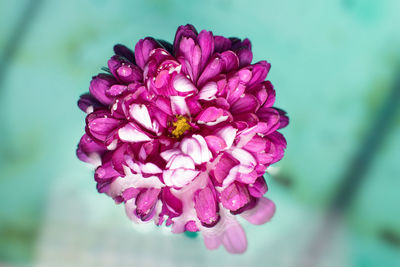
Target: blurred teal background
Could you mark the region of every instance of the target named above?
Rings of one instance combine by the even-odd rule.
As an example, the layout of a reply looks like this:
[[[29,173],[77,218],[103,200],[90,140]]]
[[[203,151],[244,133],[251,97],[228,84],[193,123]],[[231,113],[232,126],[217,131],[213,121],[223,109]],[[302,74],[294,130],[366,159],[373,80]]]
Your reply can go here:
[[[51,1],[46,0],[0,0],[0,266],[280,266],[400,266],[400,8],[399,0],[280,0],[234,1],[222,0],[188,1],[168,0],[130,1],[92,0]],[[112,46],[119,42],[132,48],[139,39],[149,35],[172,42],[177,26],[187,23],[227,36],[248,37],[252,42],[255,60],[267,59],[273,65],[269,77],[277,91],[277,106],[287,110],[291,120],[290,126],[282,131],[289,141],[285,158],[271,170],[267,178],[270,190],[268,195],[277,205],[276,215],[270,223],[262,226],[244,225],[249,241],[248,251],[242,256],[230,255],[223,250],[207,251],[200,236],[175,235],[151,225],[132,225],[126,217],[122,206],[116,206],[111,199],[96,192],[92,171],[75,157],[75,148],[84,130],[84,114],[76,106],[79,95],[87,91],[91,76],[97,74],[112,54]]]

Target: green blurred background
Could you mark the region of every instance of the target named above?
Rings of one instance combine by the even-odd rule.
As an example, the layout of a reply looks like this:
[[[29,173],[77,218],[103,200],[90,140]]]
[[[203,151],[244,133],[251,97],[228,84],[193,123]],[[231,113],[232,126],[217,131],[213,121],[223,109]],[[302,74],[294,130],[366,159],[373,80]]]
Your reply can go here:
[[[279,266],[400,266],[400,2],[396,0],[280,0],[235,1],[221,0],[187,1],[169,0],[130,1],[88,0],[52,1],[48,0],[0,0],[0,266]],[[126,217],[122,206],[116,206],[111,199],[96,192],[92,171],[75,157],[75,148],[84,128],[84,115],[76,106],[79,95],[87,91],[91,76],[97,74],[112,54],[114,43],[122,43],[132,48],[141,37],[152,36],[172,42],[177,26],[187,23],[227,36],[248,37],[252,42],[255,60],[267,59],[273,65],[269,77],[277,91],[277,106],[287,110],[291,120],[290,126],[282,131],[289,141],[285,158],[268,172],[267,179],[270,190],[268,195],[277,205],[276,215],[270,223],[259,227],[244,223],[250,244],[245,255],[230,255],[223,250],[207,251],[200,236],[174,235],[167,230],[150,225],[133,226]]]

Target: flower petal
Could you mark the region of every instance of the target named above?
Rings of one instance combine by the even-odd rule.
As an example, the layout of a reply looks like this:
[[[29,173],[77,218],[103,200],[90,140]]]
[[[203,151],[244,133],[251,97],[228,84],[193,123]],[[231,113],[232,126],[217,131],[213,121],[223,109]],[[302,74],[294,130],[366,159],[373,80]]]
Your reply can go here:
[[[147,38],[139,40],[135,47],[135,57],[137,66],[138,66],[142,69],[143,69],[147,61],[150,56],[150,52],[154,49],[158,48],[159,46],[156,41],[152,38],[151,37],[147,37]]]
[[[171,169],[163,171],[163,178],[165,185],[172,187],[180,188],[186,185],[192,181],[200,172],[199,171],[187,169],[180,168],[178,169]]]
[[[245,252],[247,248],[247,240],[246,235],[242,227],[238,222],[228,225],[222,237],[222,242],[226,250],[231,253],[236,254],[240,254]]]
[[[225,141],[227,147],[225,148],[229,149],[231,147],[236,136],[237,129],[236,129],[231,126],[226,126],[217,132],[216,135],[221,138]]]
[[[119,129],[118,134],[120,139],[127,142],[137,142],[150,141],[151,139],[148,135],[141,130],[138,126],[133,123],[128,123],[123,127]]]
[[[213,135],[209,135],[203,138],[205,139],[205,140],[209,149],[215,154],[217,154],[221,151],[227,147],[227,146],[224,140],[221,138],[217,136]]]
[[[256,225],[260,225],[265,223],[271,219],[275,212],[276,207],[275,206],[274,202],[264,197],[260,197],[262,198],[259,198],[256,205],[253,209],[247,210],[241,213],[240,215],[245,219],[251,223]]]

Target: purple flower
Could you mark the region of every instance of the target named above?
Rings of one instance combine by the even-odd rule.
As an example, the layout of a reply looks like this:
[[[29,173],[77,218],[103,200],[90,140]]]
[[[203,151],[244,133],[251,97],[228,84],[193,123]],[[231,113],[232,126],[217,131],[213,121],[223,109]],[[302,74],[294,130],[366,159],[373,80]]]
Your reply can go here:
[[[134,52],[121,44],[114,47],[115,54],[108,62],[109,73],[94,76],[90,84],[89,93],[81,96],[78,105],[87,114],[85,132],[78,145],[77,156],[83,161],[93,164],[96,168],[94,176],[99,192],[107,194],[118,203],[124,203],[128,217],[135,222],[153,222],[158,225],[167,224],[175,234],[185,231],[202,232],[206,247],[213,250],[223,244],[230,253],[243,253],[247,247],[247,240],[243,229],[235,218],[238,214],[253,224],[262,224],[270,220],[275,210],[274,202],[262,196],[268,191],[263,176],[268,166],[280,160],[283,156],[286,145],[285,138],[277,130],[288,125],[288,118],[283,110],[274,108],[275,92],[271,83],[265,80],[271,65],[264,60],[251,65],[252,55],[250,40],[215,36],[209,31],[198,32],[191,24],[178,28],[173,44],[147,37],[136,44]]]

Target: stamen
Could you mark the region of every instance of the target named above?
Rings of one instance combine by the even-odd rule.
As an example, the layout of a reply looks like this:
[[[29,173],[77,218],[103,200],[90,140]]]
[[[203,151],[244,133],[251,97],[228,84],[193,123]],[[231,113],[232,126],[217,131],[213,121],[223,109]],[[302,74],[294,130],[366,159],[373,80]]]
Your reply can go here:
[[[188,123],[188,119],[186,117],[179,115],[178,117],[177,115],[177,120],[174,122],[172,122],[172,126],[174,127],[174,130],[171,132],[172,136],[178,139],[187,131],[191,129],[191,127]]]

